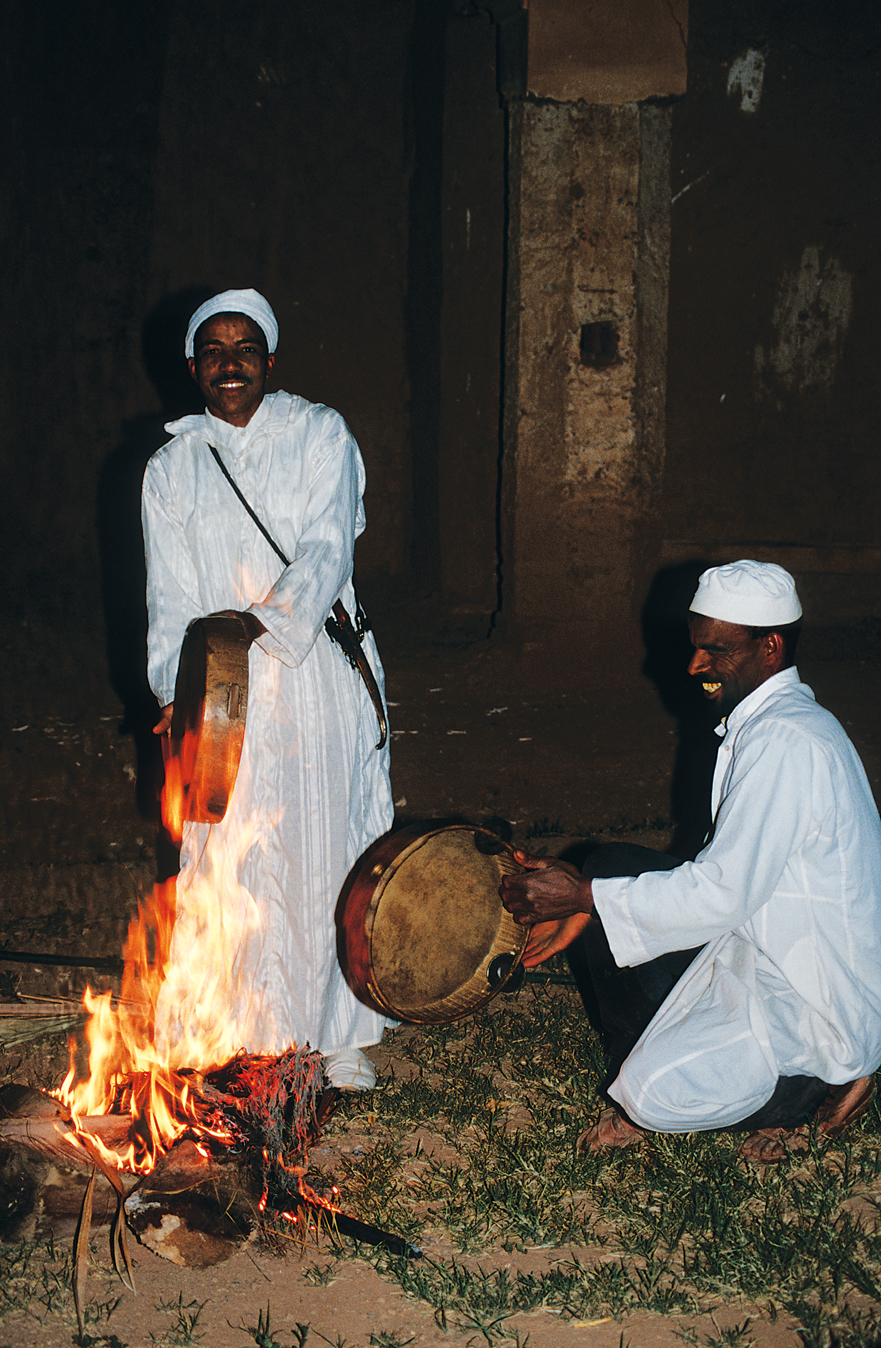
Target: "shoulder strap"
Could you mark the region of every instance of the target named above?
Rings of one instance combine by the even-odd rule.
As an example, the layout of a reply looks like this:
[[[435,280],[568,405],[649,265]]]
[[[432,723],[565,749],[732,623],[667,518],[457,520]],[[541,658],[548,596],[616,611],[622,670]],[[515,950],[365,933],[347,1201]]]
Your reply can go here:
[[[366,687],[377,714],[380,731],[380,738],[376,748],[381,750],[387,739],[387,726],[382,698],[361,644],[369,625],[356,596],[356,623],[354,629],[340,598],[336,601],[325,623],[325,630],[330,639],[341,647],[352,667],[358,671]],[[243,494],[223,462],[217,449],[206,440],[208,447],[218,466],[237,497],[261,533],[273,549],[286,568],[291,563],[276,543]]]
[[[223,462],[217,449],[211,443],[206,442],[215,460],[224,476],[249,515],[286,568],[291,563],[276,543],[243,494]]]

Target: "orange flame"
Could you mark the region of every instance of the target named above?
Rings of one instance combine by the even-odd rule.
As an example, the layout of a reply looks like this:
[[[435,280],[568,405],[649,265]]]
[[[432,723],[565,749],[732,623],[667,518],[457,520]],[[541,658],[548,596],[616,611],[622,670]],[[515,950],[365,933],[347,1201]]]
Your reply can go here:
[[[213,1042],[202,1043],[196,1060],[186,1061],[185,1053],[192,1048],[191,1038],[177,1052],[157,1040],[157,1006],[169,969],[170,948],[177,907],[177,881],[155,886],[152,895],[140,903],[138,913],[130,924],[124,949],[124,968],[120,998],[114,1006],[112,993],[96,994],[87,987],[82,1001],[89,1016],[86,1027],[89,1056],[88,1077],[79,1078],[75,1061],[75,1041],[71,1041],[70,1070],[56,1094],[69,1111],[75,1129],[88,1116],[125,1113],[131,1120],[128,1143],[122,1154],[111,1150],[92,1132],[91,1142],[110,1165],[139,1173],[147,1172],[187,1128],[205,1133],[187,1081],[176,1068],[217,1066],[236,1052],[215,1035]],[[164,821],[178,840],[184,815],[183,781],[193,748],[187,745],[180,758],[168,756],[162,803]],[[211,950],[212,963],[219,963],[217,950]]]

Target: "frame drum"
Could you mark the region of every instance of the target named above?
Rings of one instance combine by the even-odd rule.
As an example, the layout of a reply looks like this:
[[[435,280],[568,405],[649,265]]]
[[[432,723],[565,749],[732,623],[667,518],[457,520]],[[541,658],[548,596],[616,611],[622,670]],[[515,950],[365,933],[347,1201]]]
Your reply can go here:
[[[414,826],[381,838],[366,851],[346,881],[338,909],[340,961],[351,987],[363,1002],[385,1015],[409,1022],[449,1022],[480,1009],[515,976],[521,979],[520,960],[529,934],[502,906],[498,891],[503,876],[522,871],[509,846],[489,830],[457,824],[423,834]]]
[[[220,822],[225,815],[237,775],[244,739],[248,692],[250,638],[240,617],[215,614],[194,620],[187,629],[180,653],[171,728],[171,755],[178,759],[183,797],[183,819],[206,823]]]

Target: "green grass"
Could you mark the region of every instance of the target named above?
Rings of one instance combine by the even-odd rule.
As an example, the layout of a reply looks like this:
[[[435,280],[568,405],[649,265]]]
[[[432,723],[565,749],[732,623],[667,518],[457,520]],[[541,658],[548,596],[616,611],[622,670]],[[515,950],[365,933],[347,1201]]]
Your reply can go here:
[[[781,1309],[798,1319],[806,1348],[870,1348],[881,1336],[881,1230],[881,1122],[875,1107],[852,1135],[762,1170],[740,1160],[738,1135],[656,1136],[644,1147],[578,1158],[575,1139],[598,1110],[604,1060],[574,992],[529,983],[515,999],[498,998],[484,1013],[454,1025],[394,1031],[392,1042],[400,1071],[381,1082],[371,1101],[370,1141],[361,1154],[346,1157],[334,1177],[347,1209],[426,1248],[428,1257],[417,1262],[359,1249],[405,1292],[433,1307],[438,1322],[489,1343],[512,1342],[506,1323],[512,1315],[544,1306],[567,1318],[619,1317],[639,1310],[692,1318],[728,1304],[755,1303],[771,1318]],[[699,1348],[750,1348],[754,1329],[748,1321],[699,1340]],[[543,1252],[533,1271],[499,1269],[498,1251]],[[411,1141],[416,1128],[436,1139],[437,1147]],[[446,1258],[431,1252],[451,1243],[455,1253]],[[357,1117],[335,1129],[360,1127]]]
[[[204,1332],[197,1327],[206,1303],[194,1301],[184,1304],[181,1291],[176,1302],[158,1302],[156,1309],[173,1317],[171,1327],[160,1335],[150,1334],[152,1343],[170,1348],[187,1348],[191,1345],[201,1344],[204,1338]]]
[[[401,1027],[388,1038],[396,1068],[369,1097],[352,1097],[328,1128],[328,1139],[342,1144],[332,1174],[312,1169],[307,1178],[323,1193],[337,1184],[343,1209],[426,1248],[426,1258],[409,1260],[326,1236],[313,1261],[290,1274],[313,1284],[344,1283],[347,1258],[366,1259],[406,1294],[431,1308],[440,1327],[463,1334],[471,1344],[526,1345],[510,1317],[544,1308],[566,1319],[589,1320],[648,1312],[669,1316],[691,1348],[753,1348],[760,1322],[783,1314],[795,1318],[805,1348],[878,1348],[881,1337],[881,1123],[876,1105],[849,1135],[763,1170],[740,1160],[738,1135],[655,1136],[643,1147],[578,1158],[575,1141],[600,1108],[598,1089],[606,1065],[573,989],[534,982],[462,1023],[428,1028]],[[53,1246],[0,1246],[0,1345],[5,1313],[74,1321],[67,1259]],[[296,1348],[334,1342],[309,1325],[273,1331],[268,1307],[239,1328],[262,1348]],[[200,1343],[202,1306],[179,1300],[161,1308],[171,1319],[161,1343]],[[115,1300],[91,1301],[85,1316],[91,1326],[111,1316]],[[708,1317],[732,1307],[736,1323],[722,1328]],[[391,1348],[394,1332],[375,1329],[376,1348]],[[342,1150],[349,1133],[359,1145]],[[687,1328],[701,1317],[702,1331]]]
[[[40,1325],[51,1318],[60,1317],[75,1327],[76,1318],[71,1287],[71,1264],[69,1247],[56,1247],[52,1241],[31,1243],[24,1241],[13,1244],[0,1244],[0,1321],[9,1314],[23,1314]],[[109,1320],[122,1298],[118,1295],[112,1295],[104,1300],[93,1298],[86,1303],[83,1319],[86,1325],[97,1326]],[[116,1342],[114,1335],[103,1335],[93,1341],[109,1344]]]

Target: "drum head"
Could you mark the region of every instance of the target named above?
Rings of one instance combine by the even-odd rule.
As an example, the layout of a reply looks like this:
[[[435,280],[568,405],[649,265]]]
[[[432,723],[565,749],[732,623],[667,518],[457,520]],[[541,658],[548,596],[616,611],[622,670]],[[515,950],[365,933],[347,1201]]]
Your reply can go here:
[[[358,870],[373,888],[367,906],[351,903],[351,922],[346,922],[346,948],[356,957],[347,961],[350,971],[361,964],[366,983],[367,1000],[402,1020],[442,1023],[476,1011],[502,988],[517,968],[529,933],[503,909],[498,891],[503,876],[520,870],[508,847],[489,831],[466,826],[453,826],[417,837],[383,865],[391,839],[382,840],[366,853]],[[490,980],[488,969],[500,955],[511,955],[510,967],[501,979]],[[351,947],[363,940],[367,942],[367,970]]]
[[[218,822],[224,818],[236,779],[244,740],[248,690],[248,652],[250,644],[243,622],[236,616],[210,615],[190,623],[182,645],[175,688],[170,751],[179,761],[183,797],[183,818],[198,822]]]

